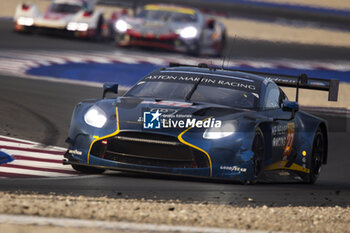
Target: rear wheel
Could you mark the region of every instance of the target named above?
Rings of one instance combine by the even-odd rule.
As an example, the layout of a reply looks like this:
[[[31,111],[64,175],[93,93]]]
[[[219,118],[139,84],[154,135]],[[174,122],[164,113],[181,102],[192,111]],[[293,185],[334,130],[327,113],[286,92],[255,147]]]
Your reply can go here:
[[[316,132],[313,143],[310,167],[310,172],[304,179],[305,182],[310,184],[314,184],[318,178],[319,174],[320,174],[321,168],[326,151],[326,146],[325,137],[321,129],[319,128]]]
[[[263,170],[264,164],[265,144],[264,143],[264,136],[260,128],[257,128],[255,134],[252,147],[253,154],[254,152],[253,163],[254,175],[256,179],[260,176]]]
[[[73,169],[82,173],[89,174],[100,174],[104,172],[106,170],[104,169],[98,168],[86,166],[81,165],[71,164],[71,165]]]

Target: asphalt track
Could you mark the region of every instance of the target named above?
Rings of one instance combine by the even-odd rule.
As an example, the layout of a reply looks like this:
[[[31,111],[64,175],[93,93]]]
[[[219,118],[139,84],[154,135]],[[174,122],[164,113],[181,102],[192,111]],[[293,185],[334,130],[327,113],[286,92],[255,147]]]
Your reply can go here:
[[[330,122],[329,155],[329,163],[323,170],[318,182],[314,185],[292,184],[268,184],[246,185],[179,178],[112,172],[105,175],[99,175],[69,178],[23,179],[0,179],[0,191],[16,191],[65,194],[93,196],[108,196],[118,198],[142,198],[160,200],[178,199],[185,202],[199,201],[204,202],[209,201],[219,203],[242,205],[259,205],[282,206],[290,205],[319,206],[348,206],[350,202],[350,158],[348,154],[348,141],[350,137],[349,119],[345,116],[318,115],[326,117]],[[64,141],[68,131],[72,111],[76,103],[83,99],[90,98],[99,98],[103,92],[98,88],[4,76],[0,76],[0,134],[39,142],[52,145],[65,146]],[[8,25],[1,22],[0,27],[1,36],[0,41],[0,48],[41,49],[88,49],[95,50],[102,49],[109,50],[115,48],[108,44],[99,44],[59,38],[36,36],[18,35],[8,31]],[[311,47],[308,56],[315,59],[322,55],[326,58],[327,54],[334,57],[338,55],[348,59],[350,55],[349,51],[324,47],[316,49]],[[255,51],[249,42],[243,42],[248,46],[244,49],[251,52],[249,56],[241,49],[241,55],[248,57],[258,56],[259,51]],[[275,51],[276,56],[285,57],[282,51],[286,52],[301,49],[297,44],[292,49],[283,44],[281,51]],[[266,55],[269,51],[269,47],[256,41],[258,47],[262,47]],[[303,53],[299,50],[299,53],[294,51],[295,56],[300,59],[305,58]]]
[[[350,48],[344,47],[325,46],[319,45],[305,45],[294,43],[278,43],[274,42],[242,39],[237,34],[237,38],[228,38],[224,55],[224,57],[231,58],[256,58],[254,59],[267,58],[271,59],[280,58],[285,58],[290,59],[326,61],[333,60],[350,60]],[[109,51],[117,49],[115,46],[108,42],[100,43],[75,39],[68,40],[67,38],[62,38],[48,35],[22,34],[13,33],[13,22],[8,20],[0,20],[0,49],[39,50],[68,50],[77,51],[92,50]],[[163,53],[160,51],[135,49],[133,50],[154,53],[154,52]]]

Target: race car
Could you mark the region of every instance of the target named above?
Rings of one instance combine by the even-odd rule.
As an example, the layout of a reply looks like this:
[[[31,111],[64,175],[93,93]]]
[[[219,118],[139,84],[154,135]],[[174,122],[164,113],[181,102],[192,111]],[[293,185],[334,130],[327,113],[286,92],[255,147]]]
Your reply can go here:
[[[47,11],[43,14],[40,13],[37,6],[33,4],[26,4],[24,3],[17,6],[14,18],[14,30],[20,32],[31,32],[35,31],[56,32],[61,34],[70,35],[77,37],[92,38],[100,38],[102,33],[102,28],[104,21],[102,12],[93,9],[97,0],[53,0]]]
[[[226,30],[223,24],[219,21],[202,13],[196,9],[192,8],[161,4],[150,4],[145,6],[133,17],[126,15],[119,18],[115,21],[115,36],[116,44],[120,46],[140,46],[158,48],[173,51],[182,52],[197,56],[201,55],[220,56],[224,47],[226,38]]]
[[[104,98],[108,92],[118,93],[118,85],[111,83],[104,84],[103,99],[83,101],[74,108],[68,140],[69,147],[65,155],[64,164],[71,164],[74,169],[88,173],[102,172],[106,169],[137,172],[224,179],[228,179],[245,183],[254,183],[258,181],[295,181],[313,184],[317,179],[322,165],[327,163],[328,133],[326,121],[313,115],[300,111],[298,101],[290,101],[279,86],[293,87],[297,89],[297,99],[299,88],[328,91],[330,101],[337,101],[339,80],[312,79],[303,74],[297,77],[284,75],[253,72],[246,72],[209,67],[203,63],[196,67],[173,64],[169,67],[159,69],[147,75],[122,96],[117,98]]]

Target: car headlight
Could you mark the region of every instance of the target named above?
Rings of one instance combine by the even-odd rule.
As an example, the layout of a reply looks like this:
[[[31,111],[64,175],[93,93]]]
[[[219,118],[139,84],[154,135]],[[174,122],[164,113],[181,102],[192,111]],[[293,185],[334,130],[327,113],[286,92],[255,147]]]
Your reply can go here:
[[[235,132],[237,128],[237,122],[235,119],[234,121],[230,121],[224,122],[221,126],[221,127],[216,128],[214,127],[206,129],[204,133],[203,134],[203,138],[208,139],[218,139],[229,136],[235,133]]]
[[[27,17],[19,17],[17,20],[17,24],[25,26],[32,26],[34,22],[33,18]]]
[[[87,23],[80,23],[74,22],[70,22],[69,24],[68,22],[67,29],[67,30],[72,31],[77,31],[75,30],[82,31],[87,31],[89,26]]]
[[[98,128],[102,128],[105,124],[107,120],[107,118],[105,112],[99,107],[95,105],[94,105],[87,111],[84,117],[85,122],[89,125]]]
[[[68,22],[67,29],[68,30],[73,31],[77,30],[78,24],[79,23],[74,22],[70,22],[69,24]]]
[[[119,19],[115,24],[116,29],[120,32],[126,32],[128,28],[128,24],[124,21],[125,20]]]
[[[197,35],[198,31],[195,27],[191,26],[189,26],[185,28],[180,31],[180,37],[184,38],[185,39],[195,38]]]
[[[87,31],[88,29],[88,24],[86,23],[78,23],[77,30],[80,31]]]

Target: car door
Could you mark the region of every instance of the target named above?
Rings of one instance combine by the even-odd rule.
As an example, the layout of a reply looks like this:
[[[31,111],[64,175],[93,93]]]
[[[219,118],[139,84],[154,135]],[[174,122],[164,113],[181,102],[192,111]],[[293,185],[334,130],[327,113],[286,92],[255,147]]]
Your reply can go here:
[[[267,127],[266,138],[265,142],[267,145],[267,153],[271,153],[266,155],[266,161],[271,163],[279,161],[284,161],[293,156],[293,145],[295,134],[295,124],[294,119],[291,119],[291,113],[282,110],[282,102],[287,99],[284,94],[276,84],[271,82],[267,86],[265,95],[264,104],[264,109],[265,115],[269,117],[274,119]]]

